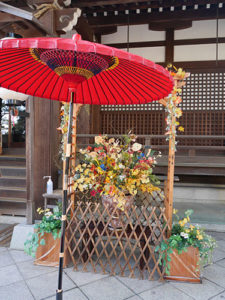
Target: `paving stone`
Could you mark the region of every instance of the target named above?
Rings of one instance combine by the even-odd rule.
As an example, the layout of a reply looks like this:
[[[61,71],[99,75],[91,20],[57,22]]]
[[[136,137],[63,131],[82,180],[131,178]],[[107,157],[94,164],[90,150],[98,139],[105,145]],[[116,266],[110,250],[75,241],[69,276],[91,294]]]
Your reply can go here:
[[[221,293],[218,295],[212,298],[209,299],[211,300],[224,300],[225,298],[225,291],[222,293]]]
[[[34,300],[34,298],[25,283],[26,282],[19,282],[8,285],[0,287],[0,299],[5,300]]]
[[[57,268],[53,267],[42,266],[34,265],[32,261],[25,261],[27,262],[18,263],[18,265],[17,265],[25,280],[26,279],[32,278],[38,276],[40,276],[39,275],[48,273],[53,272],[57,272]]]
[[[224,258],[225,258],[225,251],[221,251],[220,249],[216,248],[213,252],[213,262],[215,262]]]
[[[137,294],[141,293],[142,292],[153,288],[162,284],[162,283],[158,281],[142,280],[124,277],[117,277],[119,281],[120,281],[128,287]]]
[[[8,250],[7,249],[6,247],[0,247],[0,253]]]
[[[30,256],[25,253],[23,252],[25,251],[17,250],[9,250],[9,252],[13,259],[16,263],[27,261],[33,261],[34,259]]]
[[[171,282],[169,283],[178,289],[184,292],[188,295],[192,297],[197,300],[205,300],[218,294],[218,293],[223,291],[223,288],[220,287],[212,282],[209,281],[203,278],[203,283],[201,284],[191,283]]]
[[[218,247],[218,248],[220,251],[224,251],[225,253],[225,240],[219,240],[221,241],[217,241]]]
[[[10,265],[12,266],[8,266],[0,268],[0,286],[4,286],[7,285],[20,281],[24,280],[23,279],[16,266],[14,265]]]
[[[0,268],[6,266],[13,265],[14,263],[14,262],[11,256],[8,251],[2,251],[0,255],[1,255],[0,262]]]
[[[54,296],[56,292],[58,279],[58,272],[52,272],[47,274],[46,274],[30,279],[29,278],[26,282],[35,298],[37,300],[45,298],[49,296]],[[64,274],[63,277],[63,290],[65,291],[71,289],[75,287],[75,284],[70,280],[66,274]]]
[[[223,259],[218,261],[217,260],[216,265],[219,265],[225,268],[225,259]]]
[[[164,284],[147,291],[140,293],[139,296],[144,300],[168,300],[173,300],[177,299],[182,300],[193,300],[193,298],[180,291],[171,285],[167,283],[164,283]],[[204,298],[200,299],[203,300]]]
[[[81,286],[89,283],[103,278],[108,277],[108,275],[98,274],[99,273],[83,272],[78,272],[73,270],[73,268],[68,268],[70,269],[65,269],[65,273],[79,286]]]
[[[140,296],[136,295],[125,299],[126,300],[142,300],[142,298]]]
[[[216,231],[213,232],[207,231],[207,234],[212,235],[214,239],[218,240],[217,241],[221,240],[225,240],[225,233],[223,232],[214,232]]]
[[[63,300],[85,300],[89,299],[77,288],[74,288],[74,289],[64,292],[63,293]],[[55,294],[54,296],[49,298],[44,298],[47,300],[55,300]]]
[[[134,293],[133,293],[125,286],[114,277],[106,277],[108,278],[104,278],[99,281],[93,282],[87,285],[81,287],[81,289],[87,296],[89,300],[121,300],[134,296]]]
[[[217,284],[225,288],[225,268],[222,267],[218,265],[213,265],[209,266],[204,269],[204,277]]]

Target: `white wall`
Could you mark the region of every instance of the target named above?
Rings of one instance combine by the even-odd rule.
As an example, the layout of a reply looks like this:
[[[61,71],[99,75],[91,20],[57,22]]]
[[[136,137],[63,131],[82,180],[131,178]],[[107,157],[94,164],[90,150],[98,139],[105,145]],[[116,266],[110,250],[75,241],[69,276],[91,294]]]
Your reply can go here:
[[[148,26],[147,24],[145,25],[135,25],[129,26],[129,40],[130,42],[151,41],[157,41],[164,40],[165,38],[165,32],[163,31],[160,32],[156,31],[152,31],[148,30]],[[102,42],[103,44],[107,44],[118,43],[127,42],[128,26],[118,26],[117,28],[117,32],[112,34],[102,36]]]
[[[193,61],[216,60],[216,44],[208,44],[206,45],[199,45],[177,46],[174,47],[174,61]],[[194,21],[191,28],[180,30],[175,30],[175,40],[186,39],[211,38],[216,38],[216,20],[210,20],[206,21]],[[129,31],[130,31],[130,35],[129,42],[154,41],[161,41],[165,40],[165,32],[148,30],[148,24],[142,25],[130,26]],[[156,62],[165,62],[165,47],[144,47],[142,48],[130,48],[130,52],[139,55]],[[102,43],[107,44],[127,42],[127,26],[118,26],[118,30],[117,33],[102,36]],[[225,37],[225,20],[219,20],[218,25],[218,37]],[[225,59],[225,44],[218,44],[218,59]]]

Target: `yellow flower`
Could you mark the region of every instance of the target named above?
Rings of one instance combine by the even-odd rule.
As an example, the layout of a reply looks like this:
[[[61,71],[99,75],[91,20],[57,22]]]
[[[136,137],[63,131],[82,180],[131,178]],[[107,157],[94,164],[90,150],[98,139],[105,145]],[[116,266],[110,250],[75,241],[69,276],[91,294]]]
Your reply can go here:
[[[188,221],[188,219],[186,218],[185,219],[184,217],[183,222],[185,225]]]
[[[195,227],[196,226],[191,225],[189,226],[192,231]]]
[[[173,214],[177,214],[178,210],[177,209],[173,209]]]
[[[184,127],[183,126],[179,126],[178,129],[180,132],[184,132]]]
[[[197,239],[200,240],[204,239],[203,238],[203,236],[201,235],[197,235]]]

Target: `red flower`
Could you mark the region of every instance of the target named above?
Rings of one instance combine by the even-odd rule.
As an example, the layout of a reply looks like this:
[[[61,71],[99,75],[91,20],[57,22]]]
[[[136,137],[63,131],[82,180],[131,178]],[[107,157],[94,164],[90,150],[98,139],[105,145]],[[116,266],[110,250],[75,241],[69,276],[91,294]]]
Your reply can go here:
[[[95,190],[91,190],[90,194],[91,194],[92,197],[96,196],[97,192]]]
[[[90,147],[89,145],[87,148],[88,151],[91,151],[92,149],[91,145]]]

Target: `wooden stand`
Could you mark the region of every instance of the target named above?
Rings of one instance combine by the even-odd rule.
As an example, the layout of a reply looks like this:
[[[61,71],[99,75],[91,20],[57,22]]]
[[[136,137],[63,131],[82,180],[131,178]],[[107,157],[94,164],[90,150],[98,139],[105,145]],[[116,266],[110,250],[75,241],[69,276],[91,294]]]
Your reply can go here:
[[[199,251],[198,249],[193,247],[189,247],[187,252],[182,252],[181,254],[177,254],[179,253],[175,249],[171,255],[171,262],[169,262],[171,267],[170,270],[170,274],[163,277],[167,280],[177,281],[190,282],[201,283],[202,281],[200,277],[199,262]]]

